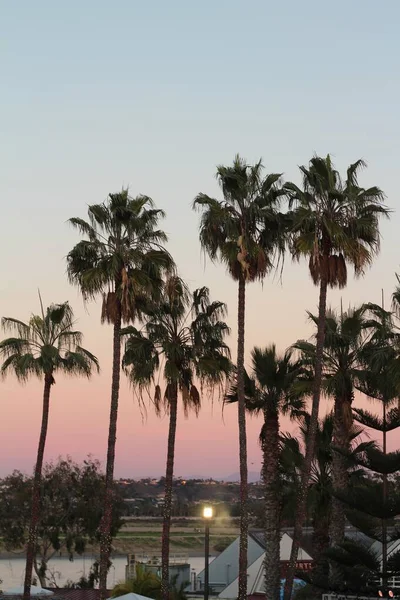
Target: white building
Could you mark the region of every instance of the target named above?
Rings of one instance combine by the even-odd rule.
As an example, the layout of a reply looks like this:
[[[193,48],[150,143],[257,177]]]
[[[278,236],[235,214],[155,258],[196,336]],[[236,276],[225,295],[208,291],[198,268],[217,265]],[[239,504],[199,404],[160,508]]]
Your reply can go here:
[[[239,550],[239,538],[238,538],[217,557],[210,563],[209,570],[209,584],[213,594],[218,594],[219,599],[236,599],[238,595],[238,572]],[[252,530],[248,536],[248,594],[264,593],[263,566],[263,562],[265,554],[265,548],[264,535],[262,531]],[[289,560],[291,551],[292,539],[286,532],[281,537],[280,547],[281,567],[285,566]],[[302,548],[300,548],[298,561],[305,567],[311,567],[312,561],[312,557]],[[204,583],[204,570],[197,576],[197,589],[203,589]]]

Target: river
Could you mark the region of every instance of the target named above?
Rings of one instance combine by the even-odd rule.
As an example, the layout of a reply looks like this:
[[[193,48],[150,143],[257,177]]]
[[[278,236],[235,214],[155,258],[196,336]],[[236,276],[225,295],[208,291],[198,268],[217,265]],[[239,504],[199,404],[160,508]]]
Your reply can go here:
[[[54,558],[49,563],[49,569],[53,576],[57,587],[63,587],[68,580],[75,582],[83,575],[88,575],[91,566],[95,558],[87,555],[83,557],[76,557],[72,562],[63,557]],[[5,559],[0,559],[0,569],[1,589],[5,590],[12,587],[23,585],[24,572],[25,568],[25,558],[9,558]],[[117,583],[125,580],[125,569],[127,562],[127,558],[123,556],[113,558],[108,577],[108,588],[112,588]],[[204,557],[189,557],[189,563],[191,566],[191,571],[197,574],[204,568]],[[48,586],[52,585],[49,579]]]

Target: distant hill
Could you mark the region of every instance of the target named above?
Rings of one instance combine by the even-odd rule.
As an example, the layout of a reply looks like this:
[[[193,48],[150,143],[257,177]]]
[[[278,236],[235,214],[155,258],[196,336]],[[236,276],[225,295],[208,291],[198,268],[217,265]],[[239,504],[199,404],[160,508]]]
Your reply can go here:
[[[211,478],[215,481],[224,481],[230,483],[239,483],[240,479],[240,474],[237,472],[224,477],[220,477],[214,476]],[[259,472],[251,472],[251,470],[248,474],[248,479],[249,483],[255,483],[259,481],[261,477]],[[209,479],[209,476],[199,475],[185,475],[183,478],[187,480],[196,479],[201,480],[205,480]]]
[[[249,471],[248,475],[248,479],[249,483],[255,483],[259,481],[260,479],[260,474],[259,472],[255,472]],[[230,475],[222,479],[225,481],[228,482],[239,482],[240,480],[240,475],[238,472]]]
[[[233,473],[225,477],[212,477],[215,481],[225,481],[228,483],[239,483],[240,479],[240,473]],[[249,483],[257,483],[257,481],[260,481],[261,477],[260,473],[256,471],[249,471]],[[210,475],[185,475],[182,479],[202,479],[205,481],[210,478]]]

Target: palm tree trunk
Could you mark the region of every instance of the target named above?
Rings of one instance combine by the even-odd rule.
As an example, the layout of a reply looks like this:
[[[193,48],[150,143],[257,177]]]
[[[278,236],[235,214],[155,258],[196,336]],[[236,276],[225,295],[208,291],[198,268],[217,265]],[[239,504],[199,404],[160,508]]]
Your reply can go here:
[[[120,380],[121,358],[121,306],[118,299],[117,314],[114,322],[113,339],[113,358],[112,377],[111,398],[109,428],[107,455],[104,508],[101,525],[100,540],[100,571],[99,582],[100,596],[101,600],[106,600],[107,584],[107,577],[112,540],[110,535],[112,522],[114,470],[116,437]]]
[[[388,558],[387,521],[384,517],[382,520],[382,574],[383,572],[382,583],[383,587],[386,588],[388,581],[387,570],[388,572],[388,564],[387,566]],[[387,451],[387,429],[386,401],[384,398],[383,405],[383,453],[386,457]],[[388,489],[388,477],[385,472],[383,475],[383,502],[384,510],[387,511]]]
[[[166,470],[163,518],[162,545],[162,570],[161,593],[162,600],[168,600],[170,584],[169,575],[169,556],[170,534],[171,521],[172,499],[174,461],[175,443],[177,420],[178,390],[176,384],[172,384],[172,392],[169,405],[170,412]]]
[[[348,398],[336,397],[334,405],[333,436],[333,446],[343,451],[349,450],[349,430],[350,424],[346,421],[345,408]],[[332,497],[332,514],[330,526],[330,543],[332,547],[337,547],[344,541],[345,533],[345,507],[343,503],[339,498]],[[348,484],[348,475],[344,456],[337,452],[333,451],[332,456],[332,482],[333,490],[341,494],[345,494]],[[339,564],[333,563],[331,567],[331,582],[334,586],[339,585],[342,578],[342,571]]]
[[[284,600],[290,600],[292,591],[298,554],[302,536],[303,526],[306,518],[307,506],[308,489],[311,470],[315,449],[316,436],[318,424],[319,406],[322,381],[323,357],[323,352],[325,340],[326,309],[327,291],[327,280],[325,267],[323,268],[320,285],[318,325],[317,333],[316,354],[315,372],[311,415],[304,463],[301,482],[298,493],[291,554],[285,583]]]
[[[329,576],[329,564],[327,559],[324,555],[329,546],[329,527],[331,511],[327,506],[323,515],[320,510],[318,516],[313,523],[313,530],[314,530],[312,539],[314,552],[313,556],[314,562],[312,575],[313,579],[313,583],[316,588],[316,592],[315,597],[321,597],[321,588],[323,589],[326,585],[327,580]]]
[[[49,408],[51,385],[55,382],[51,373],[50,373],[45,375],[43,398],[42,421],[35,468],[32,498],[31,516],[28,539],[26,561],[23,600],[28,600],[30,597],[30,590],[31,586],[33,565],[36,549],[37,526],[39,518],[40,508],[40,494],[42,470],[44,453],[48,427]]]
[[[279,600],[280,596],[280,499],[281,495],[279,481],[279,418],[276,412],[265,409],[264,414],[264,421],[265,425],[264,429],[265,437],[263,441],[263,479],[265,491],[265,558],[264,562],[265,580],[265,596],[266,600]]]
[[[239,434],[240,489],[240,533],[239,556],[238,600],[247,600],[247,566],[248,560],[247,556],[248,544],[248,478],[247,455],[246,417],[245,404],[244,381],[244,353],[245,331],[245,287],[246,285],[243,273],[239,276],[238,295],[238,340],[237,363],[238,416]]]

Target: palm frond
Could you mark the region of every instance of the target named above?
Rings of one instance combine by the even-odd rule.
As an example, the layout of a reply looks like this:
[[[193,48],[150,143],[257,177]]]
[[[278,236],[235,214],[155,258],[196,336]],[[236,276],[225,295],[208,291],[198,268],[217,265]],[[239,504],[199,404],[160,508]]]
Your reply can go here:
[[[121,312],[122,320],[127,323],[141,317],[144,298],[157,298],[163,285],[163,276],[174,272],[174,261],[163,245],[167,240],[166,234],[158,228],[159,222],[165,216],[163,211],[155,208],[152,200],[146,196],[130,197],[127,188],[120,192],[111,194],[103,204],[89,205],[88,212],[89,222],[76,218],[70,219],[70,223],[77,228],[84,237],[67,255],[67,271],[70,282],[79,287],[86,301],[101,294],[110,302],[114,297],[116,310],[103,310],[103,321],[115,322],[116,313]]]
[[[329,154],[326,158],[316,156],[311,159],[308,167],[299,167],[303,178],[302,188],[290,183],[284,184],[284,189],[289,199],[289,206],[291,213],[292,227],[290,235],[290,245],[293,258],[308,257],[310,273],[316,285],[320,282],[322,270],[331,287],[345,287],[347,279],[347,271],[346,264],[352,264],[356,276],[361,275],[379,250],[379,217],[389,215],[389,209],[383,204],[384,194],[379,188],[373,187],[366,190],[358,185],[358,171],[365,165],[361,159],[348,167],[346,181],[342,180],[339,174],[334,168]]]
[[[199,237],[202,248],[212,261],[219,260],[226,266],[231,276],[236,280],[243,275],[248,282],[264,278],[266,274],[279,264],[285,250],[286,234],[288,221],[286,216],[278,211],[283,192],[279,174],[270,174],[263,178],[263,167],[260,159],[255,165],[248,165],[244,159],[237,155],[231,166],[218,166],[216,175],[224,197],[221,201],[204,194],[198,194],[193,203],[193,208],[201,210]]]
[[[3,321],[6,329],[12,329],[17,335],[12,338],[7,338],[0,342],[0,356],[5,359],[1,367],[3,376],[12,371],[20,381],[25,381],[32,375],[40,377],[47,375],[51,376],[59,370],[71,374],[90,376],[93,369],[99,370],[97,358],[81,346],[82,333],[74,329],[74,321],[73,312],[68,302],[60,304],[52,304],[45,309],[41,301],[41,310],[42,316],[32,315],[28,324],[12,318],[8,318]]]

